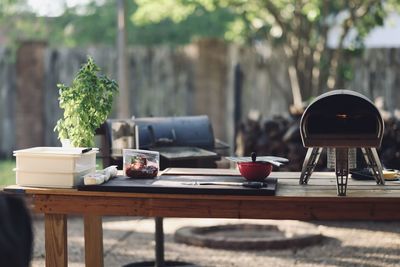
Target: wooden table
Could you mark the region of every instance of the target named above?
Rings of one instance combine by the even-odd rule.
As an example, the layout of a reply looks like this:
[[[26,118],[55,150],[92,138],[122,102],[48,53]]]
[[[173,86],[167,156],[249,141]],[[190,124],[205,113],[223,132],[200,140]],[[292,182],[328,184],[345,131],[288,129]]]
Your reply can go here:
[[[308,185],[298,185],[300,173],[274,172],[271,176],[278,178],[278,188],[275,196],[251,196],[229,195],[192,194],[121,193],[113,192],[99,192],[79,191],[75,189],[66,189],[32,188],[16,186],[7,186],[6,191],[22,193],[31,199],[34,211],[45,215],[45,236],[46,266],[67,266],[67,216],[73,214],[83,215],[84,221],[85,256],[86,266],[103,266],[102,217],[106,215],[125,216],[169,217],[194,218],[234,218],[267,219],[322,220],[400,220],[400,182],[387,182],[385,186],[375,184],[375,181],[357,181],[349,179],[346,197],[336,197],[336,181],[333,173],[314,173],[311,177]],[[182,175],[193,174],[212,175],[216,174],[237,175],[237,170],[195,169],[168,169],[165,174],[177,174]]]

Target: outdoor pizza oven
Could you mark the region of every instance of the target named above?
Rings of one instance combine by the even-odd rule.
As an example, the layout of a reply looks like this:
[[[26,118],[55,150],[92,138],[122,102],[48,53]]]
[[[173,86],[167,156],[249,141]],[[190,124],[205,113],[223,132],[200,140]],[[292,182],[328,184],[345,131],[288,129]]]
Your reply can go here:
[[[109,119],[102,127],[101,131],[104,135],[102,146],[105,158],[104,164],[110,165],[113,164],[122,165],[122,150],[125,148],[132,148],[159,151],[161,159],[160,166],[161,170],[167,167],[215,167],[215,161],[220,159],[220,154],[229,148],[226,144],[214,138],[212,126],[208,116],[202,115],[198,116],[160,117],[148,117],[125,119]]]
[[[313,103],[308,106],[303,115],[301,121],[301,134],[304,146],[308,147],[380,147],[383,135],[384,127],[384,122],[378,110],[372,102],[364,96],[353,91],[347,90],[335,90],[322,95],[316,99]]]
[[[308,148],[307,154],[303,164],[302,173],[300,179],[300,184],[307,184],[321,153],[324,148],[328,148],[328,168],[334,168],[336,172],[338,195],[346,195],[347,180],[349,169],[356,168],[356,158],[357,148],[361,149],[365,160],[368,166],[371,170],[378,184],[384,184],[381,164],[376,149],[380,147],[382,140],[384,128],[384,122],[378,110],[372,102],[364,96],[356,92],[348,90],[335,90],[324,94],[315,99],[305,110],[300,122],[300,128],[303,145]]]

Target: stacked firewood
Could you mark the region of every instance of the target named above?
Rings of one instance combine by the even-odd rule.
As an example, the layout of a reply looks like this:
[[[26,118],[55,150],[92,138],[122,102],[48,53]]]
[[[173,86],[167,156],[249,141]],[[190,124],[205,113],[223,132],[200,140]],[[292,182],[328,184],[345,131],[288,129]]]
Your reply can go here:
[[[278,170],[297,171],[301,170],[306,151],[302,144],[299,128],[299,117],[289,118],[278,116],[264,121],[248,119],[240,124],[237,134],[236,143],[236,154],[242,156],[247,156],[254,152],[261,156],[269,156],[267,155],[284,157],[289,159],[289,163],[282,167]]]
[[[278,116],[264,121],[248,119],[240,124],[237,132],[236,145],[236,154],[239,156],[249,156],[251,152],[255,152],[259,155],[268,155],[284,157],[289,159],[289,163],[279,168],[280,171],[301,171],[303,162],[307,151],[303,146],[300,134],[300,116],[288,118]],[[396,169],[400,169],[400,120],[393,117],[385,120],[385,130],[381,148],[378,151],[381,161],[385,168]],[[326,150],[324,150],[319,160],[316,170],[326,170]],[[359,150],[357,160],[360,164],[360,168],[363,164],[363,159]]]
[[[393,117],[385,120],[385,129],[381,147],[379,150],[380,158],[384,167],[391,169],[400,169],[400,120]]]

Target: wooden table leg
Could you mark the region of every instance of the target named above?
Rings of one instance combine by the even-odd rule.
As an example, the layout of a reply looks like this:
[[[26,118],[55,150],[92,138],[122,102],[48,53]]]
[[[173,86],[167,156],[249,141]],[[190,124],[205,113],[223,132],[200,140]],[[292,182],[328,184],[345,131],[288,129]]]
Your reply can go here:
[[[92,215],[84,215],[84,228],[85,250],[85,267],[101,267],[104,265],[103,258],[103,237],[102,220],[102,216]]]
[[[67,240],[67,216],[63,214],[45,214],[45,247],[46,263],[46,267],[66,267],[68,263]]]

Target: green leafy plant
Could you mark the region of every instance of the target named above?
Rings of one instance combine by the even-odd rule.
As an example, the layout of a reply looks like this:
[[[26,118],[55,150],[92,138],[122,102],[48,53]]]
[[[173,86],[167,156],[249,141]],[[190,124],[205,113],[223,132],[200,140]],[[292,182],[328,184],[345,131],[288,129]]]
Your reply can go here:
[[[59,139],[70,139],[73,146],[78,147],[89,147],[94,146],[94,137],[96,129],[106,120],[111,111],[114,94],[118,91],[118,84],[104,75],[100,74],[100,68],[96,65],[91,57],[88,57],[87,63],[83,65],[75,77],[70,87],[63,84],[58,84],[59,92],[59,107],[64,110],[63,117],[59,119],[54,129],[58,134]]]

